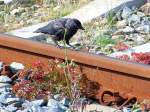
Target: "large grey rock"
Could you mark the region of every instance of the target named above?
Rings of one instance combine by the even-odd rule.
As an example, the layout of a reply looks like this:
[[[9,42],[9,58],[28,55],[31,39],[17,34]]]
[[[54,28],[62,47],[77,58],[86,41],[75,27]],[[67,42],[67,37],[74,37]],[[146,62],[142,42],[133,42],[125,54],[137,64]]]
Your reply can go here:
[[[21,63],[13,62],[10,64],[10,68],[11,70],[14,74],[20,70],[24,69],[25,68],[23,64]]]
[[[9,83],[13,81],[9,78],[10,77],[5,76],[0,76],[0,83]]]
[[[123,9],[122,14],[123,15],[121,15],[123,19],[127,19],[133,12],[131,9],[125,6]]]

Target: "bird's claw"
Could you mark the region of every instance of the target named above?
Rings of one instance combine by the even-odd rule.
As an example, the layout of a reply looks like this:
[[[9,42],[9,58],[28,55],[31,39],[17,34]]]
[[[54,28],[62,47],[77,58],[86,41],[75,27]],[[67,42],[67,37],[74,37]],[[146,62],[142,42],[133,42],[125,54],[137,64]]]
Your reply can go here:
[[[63,46],[57,45],[56,46],[57,48],[61,49],[65,48]]]

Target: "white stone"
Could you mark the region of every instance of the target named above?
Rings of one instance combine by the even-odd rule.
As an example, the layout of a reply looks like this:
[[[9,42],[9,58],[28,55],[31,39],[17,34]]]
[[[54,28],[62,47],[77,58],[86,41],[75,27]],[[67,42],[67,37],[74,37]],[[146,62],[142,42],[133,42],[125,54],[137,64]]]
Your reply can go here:
[[[14,9],[9,13],[12,15],[14,15],[21,12],[25,11],[25,9],[20,7],[16,8],[18,9]]]
[[[83,112],[93,112],[95,111],[102,112],[123,112],[120,110],[118,110],[114,108],[106,106],[104,106],[97,104],[92,104],[90,105],[86,105],[85,110],[84,108]],[[78,112],[82,112],[80,108],[80,111]]]
[[[19,98],[6,98],[5,104],[6,103],[16,102],[22,100]]]
[[[1,75],[3,76],[0,76],[0,83],[5,83],[13,81],[9,78],[10,77],[5,76]]]
[[[25,68],[23,64],[22,63],[12,62],[10,65],[10,67],[13,73],[15,73],[19,71],[20,70],[24,69]]]
[[[0,103],[4,103],[6,99],[6,95],[4,94],[0,94]]]
[[[123,28],[127,25],[127,21],[125,20],[121,20],[123,21],[118,21],[116,25],[118,28]]]
[[[7,111],[12,112],[16,112],[17,108],[18,107],[14,107],[13,105],[8,105],[6,108]]]
[[[141,26],[136,28],[135,30],[139,32],[140,33],[149,33],[150,31],[150,26],[148,25],[143,25]]]
[[[31,107],[31,112],[43,112],[43,111],[42,107],[35,105]]]
[[[134,28],[127,26],[123,29],[124,34],[125,33],[130,33],[134,32]]]
[[[35,100],[30,102],[33,103],[35,105],[39,106],[43,104],[44,102],[44,100],[42,99],[40,100]]]
[[[138,44],[142,44],[146,41],[145,40],[142,36],[138,36],[137,39],[136,39]]]
[[[8,87],[12,86],[8,83],[0,83],[0,88]]]
[[[57,101],[53,99],[49,99],[47,106],[49,107],[49,112],[64,112],[63,108],[62,110],[63,105],[62,105]]]
[[[140,22],[141,18],[137,15],[136,14],[132,14],[128,19],[128,21],[131,25],[133,21],[134,24],[140,24]]]

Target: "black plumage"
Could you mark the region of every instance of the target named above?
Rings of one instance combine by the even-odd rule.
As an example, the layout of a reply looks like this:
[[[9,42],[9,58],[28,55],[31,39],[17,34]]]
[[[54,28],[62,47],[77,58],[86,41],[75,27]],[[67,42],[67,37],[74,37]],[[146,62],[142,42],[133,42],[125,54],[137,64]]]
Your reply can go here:
[[[69,43],[70,40],[73,36],[78,30],[79,29],[84,30],[84,29],[81,23],[78,19],[64,18],[60,18],[62,19],[58,19],[50,21],[49,24],[35,31],[37,33],[41,33],[51,35],[54,42],[58,47],[60,47],[57,42],[58,41],[60,41],[65,40],[66,44],[70,46],[70,47],[74,47]]]

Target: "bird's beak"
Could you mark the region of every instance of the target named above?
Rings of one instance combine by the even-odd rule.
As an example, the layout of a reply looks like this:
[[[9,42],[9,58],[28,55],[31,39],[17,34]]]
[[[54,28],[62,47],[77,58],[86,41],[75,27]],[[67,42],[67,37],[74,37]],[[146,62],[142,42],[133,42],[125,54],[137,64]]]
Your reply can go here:
[[[85,29],[82,25],[80,28],[81,30],[85,30]]]

